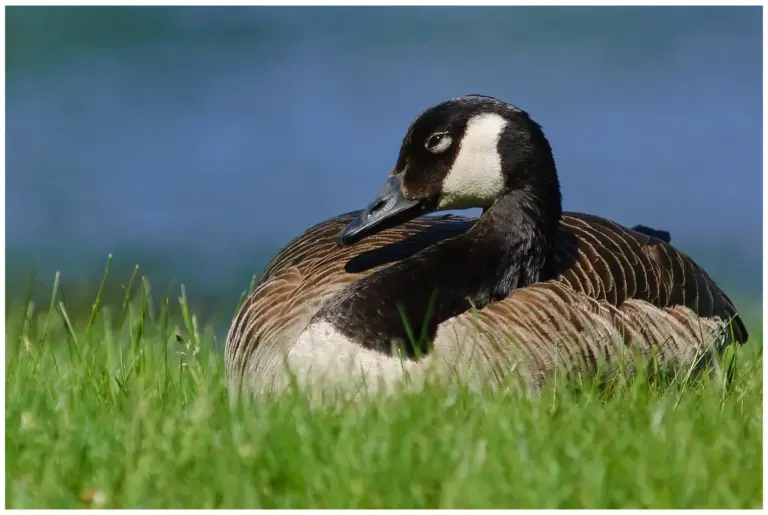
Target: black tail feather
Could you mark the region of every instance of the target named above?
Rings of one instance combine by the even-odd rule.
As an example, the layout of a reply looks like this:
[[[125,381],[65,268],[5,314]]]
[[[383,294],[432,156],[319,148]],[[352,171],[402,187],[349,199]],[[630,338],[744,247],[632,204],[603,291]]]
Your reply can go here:
[[[663,241],[666,243],[670,243],[671,239],[670,233],[667,231],[659,230],[651,228],[641,225],[637,225],[633,227],[632,226],[632,230]]]

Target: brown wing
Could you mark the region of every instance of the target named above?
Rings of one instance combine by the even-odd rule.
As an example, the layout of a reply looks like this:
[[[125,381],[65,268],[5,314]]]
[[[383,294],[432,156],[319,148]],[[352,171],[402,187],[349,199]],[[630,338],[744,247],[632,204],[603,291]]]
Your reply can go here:
[[[455,362],[456,348],[464,356],[476,356],[473,368],[490,370],[499,381],[516,369],[538,391],[558,367],[570,374],[593,376],[598,370],[608,375],[623,364],[628,372],[632,370],[635,353],[646,356],[655,356],[659,369],[692,368],[714,343],[717,348],[728,341],[721,320],[699,317],[683,306],[659,308],[640,300],[628,299],[619,307],[574,291],[565,282],[549,281],[513,291],[505,300],[492,303],[477,312],[467,312],[441,325],[434,346]]]
[[[593,374],[599,362],[615,367],[627,350],[656,355],[660,366],[687,366],[696,362],[712,341],[726,343],[731,337],[723,323],[730,321],[734,341],[746,343],[748,334],[731,301],[709,276],[686,255],[658,239],[629,230],[607,220],[588,215],[567,212],[563,217],[556,250],[554,279],[514,291],[505,299],[473,313],[465,313],[450,321],[438,336],[436,345],[479,349],[497,377],[505,375],[513,363],[520,364],[535,387],[540,388],[558,365],[572,372]]]
[[[276,355],[275,346],[290,344],[327,299],[346,285],[390,264],[401,260],[439,241],[462,233],[474,223],[474,219],[455,216],[424,217],[384,231],[369,237],[354,246],[337,246],[337,235],[359,212],[352,212],[335,217],[312,227],[284,247],[265,269],[256,288],[245,301],[232,324],[227,338],[226,351],[228,372],[234,377],[242,374],[246,367],[262,367],[269,356]]]
[[[354,245],[341,247],[337,245],[338,233],[358,215],[359,210],[337,216],[310,228],[283,248],[273,259],[264,270],[260,282],[264,282],[275,272],[291,266],[298,266],[304,272],[313,272],[320,268],[338,271],[344,269],[349,273],[369,273],[375,268],[401,260],[443,239],[455,236],[466,231],[477,219],[451,215],[422,217],[368,237]]]
[[[736,342],[744,343],[749,336],[731,300],[716,284],[708,274],[683,252],[662,241],[628,229],[603,218],[579,213],[566,213],[562,219],[556,259],[559,268],[557,280],[564,282],[577,292],[598,300],[603,300],[619,308],[627,300],[645,301],[658,308],[687,307],[699,316],[706,318],[718,317],[726,321],[731,320]]]

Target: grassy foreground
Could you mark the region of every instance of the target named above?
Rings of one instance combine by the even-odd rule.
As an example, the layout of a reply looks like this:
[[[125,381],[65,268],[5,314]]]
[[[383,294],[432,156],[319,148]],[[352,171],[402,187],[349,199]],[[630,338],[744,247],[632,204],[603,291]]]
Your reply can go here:
[[[139,282],[135,299],[129,292],[123,305],[101,306],[98,296],[91,313],[75,321],[54,293],[49,307],[10,302],[6,318],[6,506],[10,508],[114,507],[129,508],[297,507],[348,508],[471,508],[576,507],[599,508],[762,508],[762,335],[753,326],[753,342],[737,350],[734,365],[697,380],[659,382],[641,374],[637,380],[616,380],[606,390],[584,384],[580,388],[554,387],[535,401],[503,393],[474,394],[457,386],[371,402],[356,402],[326,410],[313,409],[297,394],[266,405],[236,398],[227,393],[222,360],[211,330],[199,327],[181,299],[180,315],[169,315],[169,300],[153,307],[146,282]]]

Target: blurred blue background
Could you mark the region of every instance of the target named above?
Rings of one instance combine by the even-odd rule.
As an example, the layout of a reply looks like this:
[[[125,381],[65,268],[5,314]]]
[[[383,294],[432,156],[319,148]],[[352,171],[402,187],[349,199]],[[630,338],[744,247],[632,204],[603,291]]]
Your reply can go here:
[[[9,7],[6,11],[7,46],[6,121],[6,219],[8,292],[23,284],[33,269],[48,283],[58,269],[65,284],[98,281],[108,252],[114,253],[116,269],[126,271],[136,262],[160,290],[183,281],[191,297],[204,298],[210,308],[231,313],[240,293],[280,247],[314,222],[366,205],[393,166],[404,131],[420,110],[450,97],[471,92],[494,95],[525,108],[543,126],[552,143],[562,182],[565,208],[602,215],[628,225],[640,223],[671,231],[674,244],[693,255],[735,297],[759,298],[761,289],[762,95],[762,15],[760,7],[307,8]]]

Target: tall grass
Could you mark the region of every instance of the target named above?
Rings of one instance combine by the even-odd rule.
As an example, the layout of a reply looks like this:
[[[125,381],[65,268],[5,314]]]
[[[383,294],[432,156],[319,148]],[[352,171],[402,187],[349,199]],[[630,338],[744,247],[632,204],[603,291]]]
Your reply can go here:
[[[324,409],[312,408],[303,396],[289,393],[274,402],[263,403],[232,395],[226,388],[220,344],[211,328],[202,326],[190,311],[184,291],[175,299],[153,299],[149,282],[134,274],[120,303],[104,306],[100,300],[107,273],[86,316],[72,317],[58,295],[58,279],[46,306],[10,300],[6,318],[6,507],[125,507],[129,508],[280,507],[366,508],[381,507],[426,508],[430,507],[749,508],[762,507],[762,335],[727,356],[728,365],[694,380],[653,381],[641,373],[634,378],[618,377],[607,387],[589,383],[549,389],[536,399],[522,399],[509,393],[487,391],[479,395],[459,385],[364,402],[353,402]]]

